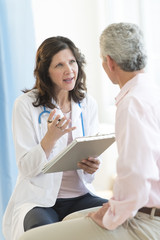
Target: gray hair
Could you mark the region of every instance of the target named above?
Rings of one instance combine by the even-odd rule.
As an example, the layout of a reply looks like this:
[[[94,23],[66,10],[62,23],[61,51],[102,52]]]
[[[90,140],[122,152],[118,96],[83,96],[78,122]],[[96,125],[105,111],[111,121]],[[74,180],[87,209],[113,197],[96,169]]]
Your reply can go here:
[[[101,55],[103,58],[107,56],[108,55],[115,61],[122,70],[129,72],[131,72],[143,69],[146,65],[147,59],[146,52],[144,47],[144,43],[143,36],[142,32],[137,25],[130,23],[115,23],[110,25],[102,32],[102,33],[100,37],[100,45]]]

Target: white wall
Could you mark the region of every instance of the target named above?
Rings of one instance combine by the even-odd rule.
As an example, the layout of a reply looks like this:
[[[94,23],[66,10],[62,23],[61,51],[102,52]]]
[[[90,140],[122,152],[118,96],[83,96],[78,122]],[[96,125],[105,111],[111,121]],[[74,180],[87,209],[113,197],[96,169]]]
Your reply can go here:
[[[96,99],[99,105],[99,112],[100,122],[110,122],[110,118],[109,114],[114,103],[114,98],[120,89],[110,83],[102,68],[99,53],[99,37],[103,29],[110,23],[123,21],[136,23],[141,27],[144,33],[149,59],[147,69],[158,84],[160,84],[159,72],[158,72],[160,60],[160,32],[157,27],[160,21],[160,16],[159,12],[160,8],[160,0],[149,1],[151,0],[57,0],[32,0],[34,20],[35,24],[36,42],[38,47],[44,39],[51,36],[62,35],[70,38],[80,48],[81,52],[85,55],[87,62],[86,68],[88,88],[88,92],[92,94]]]
[[[104,28],[110,23],[123,21],[136,23],[143,29],[144,34],[149,57],[149,63],[147,69],[158,84],[160,84],[159,71],[158,72],[160,61],[160,33],[158,27],[157,27],[160,21],[160,0],[149,1],[151,0],[57,0],[32,0],[35,26],[37,48],[41,43],[42,41],[48,37],[60,35],[68,37],[80,48],[81,52],[85,55],[87,63],[86,67],[88,91],[97,100],[99,107],[99,117],[101,125],[101,131],[110,132],[114,131],[114,120],[115,114],[114,97],[118,94],[119,88],[111,83],[102,69],[99,53],[99,37]],[[109,189],[111,186],[112,177],[115,173],[115,167],[117,154],[115,145],[114,145],[102,155],[103,160],[103,165],[94,183],[96,188],[100,190],[105,189]]]

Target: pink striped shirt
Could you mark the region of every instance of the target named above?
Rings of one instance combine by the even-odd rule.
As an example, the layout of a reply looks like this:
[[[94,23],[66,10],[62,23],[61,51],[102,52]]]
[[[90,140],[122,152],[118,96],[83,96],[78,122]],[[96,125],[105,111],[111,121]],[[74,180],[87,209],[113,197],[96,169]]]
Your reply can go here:
[[[150,82],[146,74],[141,73],[126,83],[122,88],[116,99],[117,110],[116,115],[116,124],[115,128],[116,132],[116,139],[118,151],[117,168],[117,177],[115,181],[113,192],[113,197],[109,202],[110,206],[103,218],[103,223],[106,228],[111,230],[114,229],[123,223],[127,219],[134,216],[140,208],[144,206],[149,207],[156,207],[160,208],[160,90],[153,86]]]

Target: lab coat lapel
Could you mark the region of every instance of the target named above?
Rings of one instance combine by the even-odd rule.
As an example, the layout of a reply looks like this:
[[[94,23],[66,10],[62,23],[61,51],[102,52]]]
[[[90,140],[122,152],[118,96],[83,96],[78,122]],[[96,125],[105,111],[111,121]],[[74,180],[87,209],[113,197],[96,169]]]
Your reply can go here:
[[[81,117],[82,107],[79,106],[77,102],[76,104],[72,99],[71,103],[72,111],[72,126],[76,126],[76,128],[72,133],[73,139],[75,139],[77,137],[83,136],[82,126]]]

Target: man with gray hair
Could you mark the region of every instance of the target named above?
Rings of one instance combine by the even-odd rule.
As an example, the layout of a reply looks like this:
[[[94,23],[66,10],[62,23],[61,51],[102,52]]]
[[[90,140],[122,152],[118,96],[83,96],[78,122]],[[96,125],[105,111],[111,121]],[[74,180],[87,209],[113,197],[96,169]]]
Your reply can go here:
[[[101,207],[86,210],[72,214],[65,221],[37,229],[26,232],[26,235],[19,240],[37,239],[41,240],[46,238],[48,240],[54,239],[59,240],[65,239],[72,240],[155,240],[160,240],[160,93],[157,87],[154,86],[144,70],[146,63],[146,54],[143,41],[143,36],[141,31],[137,25],[129,23],[116,23],[108,26],[101,35],[100,40],[100,48],[103,68],[112,82],[120,86],[120,92],[116,98],[116,104],[117,108],[115,128],[116,140],[118,150],[117,169],[117,176],[114,183],[113,192],[113,197]]]
[[[147,58],[143,40],[143,34],[137,25],[129,23],[115,23],[106,28],[101,35],[100,40],[100,48],[103,68],[112,82],[119,85],[121,90],[116,99],[116,106],[117,106],[115,127],[117,148],[118,148],[117,171],[117,176],[115,180],[112,199],[106,204],[96,213],[91,213],[90,217],[101,226],[111,230],[117,229],[117,233],[119,232],[119,239],[155,239],[160,239],[160,160],[160,95],[160,91],[154,86],[144,70]],[[118,228],[122,232],[125,237],[121,238]],[[113,237],[109,239],[118,239]]]

